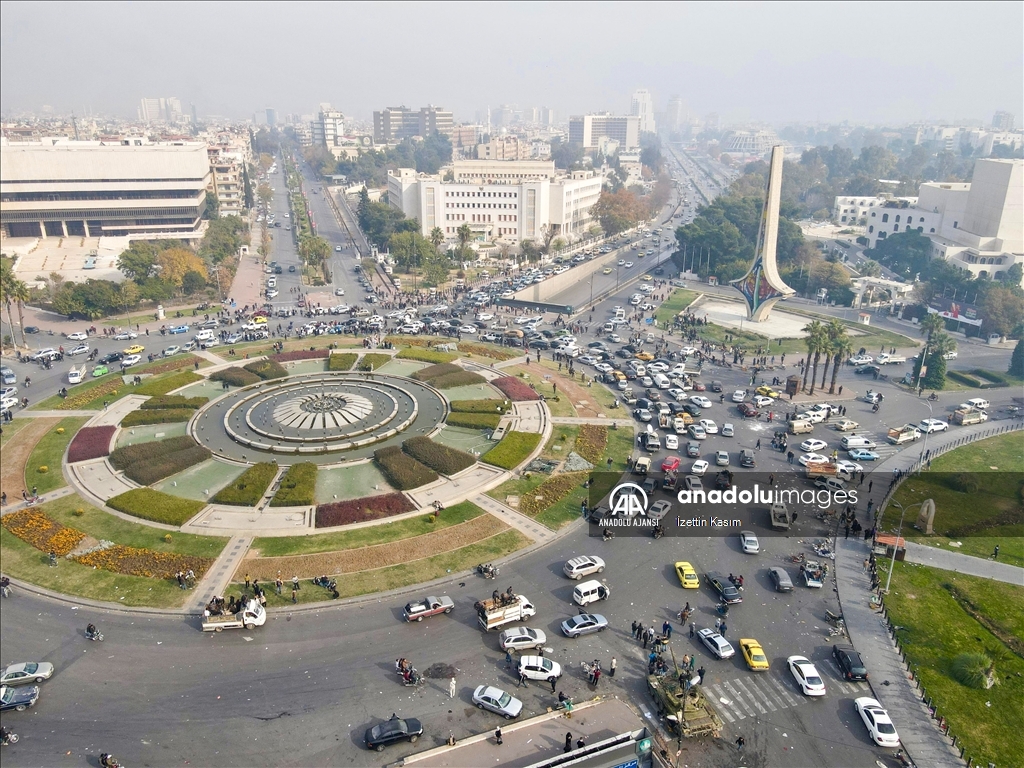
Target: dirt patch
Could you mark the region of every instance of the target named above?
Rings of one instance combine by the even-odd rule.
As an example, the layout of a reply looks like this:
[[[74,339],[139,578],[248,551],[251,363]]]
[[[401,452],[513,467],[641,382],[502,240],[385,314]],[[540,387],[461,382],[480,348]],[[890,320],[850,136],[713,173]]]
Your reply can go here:
[[[559,395],[567,396],[575,409],[578,417],[597,417],[604,411],[596,401],[591,390],[566,377],[551,373],[552,381],[557,381]]]
[[[509,526],[492,515],[484,514],[464,523],[438,531],[389,543],[348,550],[308,555],[267,558],[247,556],[236,572],[235,581],[240,574],[272,582],[279,572],[287,576],[294,575],[304,578],[320,575],[335,575],[375,569],[410,562],[441,553],[458,549],[509,530]]]
[[[49,419],[32,419],[31,423],[19,431],[3,448],[2,470],[0,468],[0,489],[8,494],[9,499],[13,501],[19,499],[22,491],[32,486],[25,483],[25,471],[27,462],[37,443],[49,430],[61,421],[58,417]],[[53,467],[50,471],[61,471],[60,467]]]

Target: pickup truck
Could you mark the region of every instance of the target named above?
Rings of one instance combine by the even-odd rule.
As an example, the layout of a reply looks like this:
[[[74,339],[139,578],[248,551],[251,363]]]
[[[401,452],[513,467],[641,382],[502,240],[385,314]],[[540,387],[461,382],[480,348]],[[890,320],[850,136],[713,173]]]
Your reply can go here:
[[[408,603],[404,608],[403,613],[404,617],[407,622],[424,620],[423,618],[442,613],[447,614],[451,613],[455,605],[450,597],[442,595],[441,597],[429,596],[422,599]]]
[[[503,594],[498,597],[478,602],[474,605],[478,614],[478,623],[486,631],[536,615],[536,609],[525,595],[516,595],[510,596]]]
[[[887,433],[887,441],[895,445],[915,441],[921,438],[922,434],[920,430],[914,425],[908,424],[898,428],[889,429]]]
[[[818,562],[809,560],[800,567],[803,574],[806,586],[809,588],[822,588],[824,580],[824,572],[822,567]]]
[[[877,357],[875,362],[879,365],[892,364],[901,364],[906,363],[907,360],[905,356],[896,354],[882,353]]]
[[[633,474],[646,474],[650,471],[651,465],[651,459],[648,457],[641,457],[636,462],[633,469]]]
[[[772,504],[769,510],[770,514],[771,522],[772,527],[781,530],[786,530],[792,525],[792,517],[784,503],[778,502]]]
[[[81,383],[86,373],[86,366],[84,365],[77,368],[73,366],[69,371],[67,375],[69,385],[70,384],[76,384]]]
[[[984,422],[988,420],[988,415],[985,411],[972,408],[967,409],[959,409],[954,412],[951,420],[956,424],[963,425],[969,425]]]
[[[250,630],[263,625],[266,620],[266,613],[264,607],[256,599],[250,599],[241,610],[233,614],[211,615],[203,615],[202,630],[219,632],[225,629],[245,628]]]

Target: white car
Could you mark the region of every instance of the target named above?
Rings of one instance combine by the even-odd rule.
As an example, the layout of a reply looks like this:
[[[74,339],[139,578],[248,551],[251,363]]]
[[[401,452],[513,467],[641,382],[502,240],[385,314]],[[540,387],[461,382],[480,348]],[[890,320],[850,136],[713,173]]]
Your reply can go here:
[[[668,364],[663,362],[656,361],[648,364],[647,369],[650,373],[662,373],[670,369],[669,368]]]
[[[679,445],[678,436],[674,434],[666,434],[664,438],[664,445],[666,450],[673,451],[678,450]]]
[[[0,401],[0,409],[4,410],[4,411],[12,409],[19,405],[19,400],[15,397],[3,397]]]
[[[799,459],[799,463],[803,466],[807,466],[817,464],[825,464],[829,463],[829,459],[825,456],[815,453],[808,453],[800,456]]]
[[[732,402],[737,403],[743,403],[746,399],[746,390],[735,390],[731,397]]]
[[[84,341],[88,339],[88,334],[84,332],[73,332],[67,336],[68,340],[73,341]]]
[[[827,443],[823,440],[811,438],[806,440],[800,444],[800,449],[806,452],[818,452],[823,450],[827,447]]]
[[[164,357],[170,357],[177,354],[181,351],[181,347],[177,345],[172,345],[165,349],[162,353]]]
[[[477,320],[484,321],[489,321],[494,319],[494,315],[489,313],[482,313],[477,316]]]
[[[809,411],[798,414],[796,418],[799,420],[804,420],[814,424],[820,423],[824,421],[826,415],[826,411]]]
[[[692,395],[689,397],[689,401],[701,408],[708,408],[712,407],[712,402],[707,397],[700,395]]]
[[[715,421],[710,419],[702,419],[698,422],[707,434],[719,434],[719,429]]]
[[[266,291],[266,296],[269,300],[269,298],[274,298],[279,295],[279,291],[275,289],[271,289]]]
[[[595,556],[581,556],[568,560],[563,567],[563,573],[568,577],[575,580],[579,580],[584,576],[596,573],[602,573],[605,568],[605,562],[602,558]]]
[[[129,355],[123,358],[119,361],[122,368],[129,367],[138,363],[142,360],[142,356],[137,354],[132,354],[134,355]]]
[[[879,746],[886,747],[898,747],[900,742],[898,734],[891,720],[886,711],[877,700],[869,697],[860,697],[855,700],[855,709],[860,716],[866,727],[872,740]]]
[[[683,346],[680,351],[682,355],[687,356],[694,355],[697,351],[695,347],[691,346]]]
[[[873,362],[873,357],[865,354],[866,355],[857,355],[850,357],[847,361],[849,365],[859,366],[869,364]]]
[[[624,265],[627,269],[631,268],[634,266],[634,262],[630,261],[626,261]]]
[[[542,630],[523,627],[517,627],[503,631],[499,637],[499,644],[502,650],[526,650],[543,648],[546,643],[546,635]]]
[[[715,460],[716,466],[727,466],[730,464],[730,460],[729,453],[723,450],[720,450],[715,452]]]
[[[128,340],[132,340],[138,338],[138,333],[130,330],[126,330],[116,334],[113,338],[119,341]]]
[[[528,679],[552,682],[558,679],[562,673],[562,668],[558,663],[542,656],[533,656],[527,655],[520,658],[518,666],[518,673]]]
[[[733,437],[735,434],[735,429],[733,423],[723,423],[721,431],[722,436],[727,437]]]
[[[474,326],[469,324],[458,327],[458,332],[462,334],[476,334],[478,329]]]
[[[669,395],[678,401],[685,401],[687,398],[687,393],[683,389],[677,388],[672,388],[668,390]]]
[[[795,655],[787,658],[787,663],[791,673],[803,693],[808,696],[824,696],[826,692],[825,685],[814,664],[808,659],[802,656]]]
[[[510,720],[518,716],[522,710],[523,703],[503,690],[490,686],[480,685],[475,690],[472,698],[475,705],[480,708],[489,710]]]
[[[336,288],[334,292],[334,295],[339,296],[344,296],[346,291],[342,288]]]
[[[697,631],[697,633],[704,645],[719,659],[726,659],[735,656],[735,650],[725,638],[710,628],[704,628]]]
[[[863,465],[859,464],[859,463],[847,460],[838,460],[836,463],[837,472],[847,473],[851,474],[858,473],[863,471]]]
[[[693,464],[691,468],[691,474],[697,476],[704,476],[710,465],[706,460],[698,459]]]
[[[759,542],[755,533],[751,531],[741,531],[739,535],[740,539],[741,547],[744,553],[749,554],[759,554]]]
[[[90,350],[90,346],[87,344],[79,344],[67,352],[67,356],[75,356],[81,354],[87,354]]]
[[[923,420],[919,423],[918,427],[923,433],[928,434],[935,432],[940,432],[948,430],[949,426],[948,422],[937,419],[928,418]]]
[[[756,407],[761,408],[766,408],[774,403],[774,399],[769,397],[757,395],[752,400]]]

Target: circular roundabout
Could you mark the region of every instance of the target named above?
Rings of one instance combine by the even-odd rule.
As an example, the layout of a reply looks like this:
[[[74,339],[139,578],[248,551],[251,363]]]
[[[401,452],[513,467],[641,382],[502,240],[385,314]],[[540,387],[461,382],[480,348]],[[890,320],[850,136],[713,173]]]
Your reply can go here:
[[[349,373],[294,376],[244,387],[214,401],[199,410],[189,423],[189,434],[223,460],[248,463],[272,459],[284,465],[300,461],[333,464],[369,458],[375,450],[414,436],[428,436],[434,433],[446,416],[448,408],[445,398],[434,388],[409,378],[391,375]]]

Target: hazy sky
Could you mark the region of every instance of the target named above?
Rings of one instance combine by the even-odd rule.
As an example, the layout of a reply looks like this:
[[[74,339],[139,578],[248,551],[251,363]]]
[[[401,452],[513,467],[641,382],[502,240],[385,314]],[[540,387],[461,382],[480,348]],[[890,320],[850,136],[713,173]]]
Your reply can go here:
[[[870,123],[967,118],[990,120],[994,110],[1012,111],[1023,122],[1024,3],[987,3],[567,3],[216,3],[0,2],[0,107],[4,114],[50,105],[58,112],[87,110],[134,117],[140,97],[177,96],[200,113],[245,117],[269,105],[284,113],[312,113],[321,101],[363,120],[384,106],[436,104],[452,109],[457,120],[473,121],[477,110],[504,103],[555,108],[558,118],[589,111],[625,112],[634,88],[652,90],[658,112],[673,93],[682,96],[691,114],[719,113],[724,121],[848,121]]]

